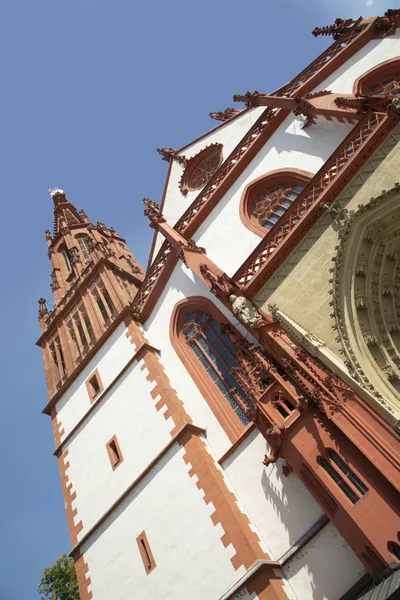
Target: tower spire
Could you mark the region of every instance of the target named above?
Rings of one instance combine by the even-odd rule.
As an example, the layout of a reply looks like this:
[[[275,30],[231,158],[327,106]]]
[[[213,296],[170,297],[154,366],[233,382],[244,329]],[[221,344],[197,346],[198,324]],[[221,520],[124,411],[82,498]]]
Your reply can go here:
[[[54,228],[52,234],[49,230],[45,231],[49,259],[51,263],[51,287],[54,298],[54,309],[49,313],[42,298],[39,302],[39,318],[42,335],[38,343],[44,350],[46,370],[50,397],[56,393],[78,366],[82,364],[96,343],[119,317],[124,309],[132,302],[143,279],[143,271],[124,241],[114,229],[100,222],[96,224],[91,223],[85,212],[76,208],[67,198],[65,192],[57,187],[49,190],[54,203]]]

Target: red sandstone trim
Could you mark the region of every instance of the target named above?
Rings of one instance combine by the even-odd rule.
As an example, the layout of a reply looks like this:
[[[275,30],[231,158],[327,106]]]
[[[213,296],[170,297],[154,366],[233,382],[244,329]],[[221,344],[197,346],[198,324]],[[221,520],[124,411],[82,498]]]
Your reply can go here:
[[[113,471],[118,468],[123,461],[123,456],[119,444],[116,434],[111,439],[107,442],[106,447],[110,462]],[[115,445],[117,456],[115,454],[111,445]]]
[[[87,563],[86,563],[83,555],[79,554],[76,558],[75,562],[75,566],[80,596],[80,600],[91,600],[93,597],[93,595],[89,588],[91,581],[90,577],[88,576],[89,570]]]
[[[265,188],[281,182],[288,181],[292,183],[305,186],[312,178],[314,174],[310,172],[294,168],[284,168],[271,171],[264,175],[257,178],[249,183],[246,187],[241,198],[239,210],[240,218],[245,227],[257,234],[258,236],[263,238],[267,232],[265,228],[260,225],[253,215],[253,199],[255,195],[261,192]]]
[[[78,377],[107,340],[117,328],[130,312],[130,308],[126,307],[115,319],[91,349],[79,365],[67,379],[60,389],[52,397],[42,411],[45,414],[50,415],[52,409],[70,386]]]
[[[54,455],[59,456],[63,447],[86,420],[89,416],[103,400],[105,400],[109,393],[120,379],[134,362],[139,360],[143,352],[149,351],[158,353],[160,351],[146,343],[143,343],[131,359],[127,363],[120,372],[103,392],[101,395],[99,395],[88,410],[61,442],[61,437],[56,442],[57,446]],[[64,428],[60,432],[60,436],[64,435]],[[61,428],[61,425],[57,426]]]
[[[178,442],[181,437],[187,430],[191,432],[191,435],[197,435],[204,434],[205,430],[198,427],[190,423],[185,423],[181,429],[176,434],[168,443],[139,475],[129,486],[125,491],[114,503],[86,533],[82,537],[71,550],[70,555],[74,557],[79,553],[82,546],[128,496],[143,480],[148,474],[158,463],[174,445]]]
[[[103,393],[104,387],[97,367],[86,380],[85,383],[90,400],[91,404]],[[96,378],[99,388],[96,392],[94,388],[92,382],[94,378]]]
[[[185,433],[179,442],[185,450],[184,459],[185,463],[190,464],[189,477],[197,476],[196,486],[205,493],[203,499],[206,504],[212,503],[215,510],[211,515],[211,519],[214,525],[220,524],[225,532],[221,539],[225,548],[232,544],[235,550],[235,554],[231,559],[232,565],[236,570],[243,566],[247,569],[258,560],[270,558],[261,548],[259,536],[250,528],[250,522],[247,516],[240,510],[234,493],[228,489],[222,472],[213,458],[208,452],[204,441],[198,437]]]
[[[70,537],[72,547],[76,544],[78,539],[78,535],[83,528],[82,520],[75,524],[75,519],[77,516],[77,508],[73,509],[72,504],[76,497],[76,491],[73,491],[73,486],[70,482],[67,473],[70,463],[66,460],[68,457],[69,451],[67,450],[62,453],[58,460],[60,473],[65,506]]]
[[[62,426],[61,422],[59,422],[57,415],[56,409],[54,406],[51,411],[52,425],[55,443],[56,447],[58,447],[61,443],[62,436],[66,433]]]

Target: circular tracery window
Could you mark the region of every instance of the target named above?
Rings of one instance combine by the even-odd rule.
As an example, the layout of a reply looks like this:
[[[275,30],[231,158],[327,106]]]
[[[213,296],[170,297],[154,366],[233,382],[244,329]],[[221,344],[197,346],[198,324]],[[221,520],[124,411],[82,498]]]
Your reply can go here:
[[[183,175],[181,179],[180,185],[182,193],[186,195],[190,191],[202,188],[211,178],[222,163],[222,144],[213,144],[203,150],[198,154],[187,161]]]

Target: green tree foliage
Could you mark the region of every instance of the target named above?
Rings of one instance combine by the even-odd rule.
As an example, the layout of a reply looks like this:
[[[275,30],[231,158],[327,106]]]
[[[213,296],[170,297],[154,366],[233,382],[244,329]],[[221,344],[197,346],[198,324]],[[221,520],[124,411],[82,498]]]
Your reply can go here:
[[[44,569],[42,577],[38,587],[38,591],[42,596],[42,600],[80,600],[75,568],[74,562],[72,558],[68,557],[64,554],[51,566]]]

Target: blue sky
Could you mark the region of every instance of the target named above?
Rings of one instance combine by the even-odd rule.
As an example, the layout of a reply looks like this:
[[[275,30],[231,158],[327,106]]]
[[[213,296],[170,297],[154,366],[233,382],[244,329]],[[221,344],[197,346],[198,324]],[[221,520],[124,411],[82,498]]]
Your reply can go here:
[[[37,301],[40,296],[50,298],[50,271],[43,231],[52,226],[52,201],[46,189],[61,186],[78,209],[83,208],[94,222],[101,221],[116,228],[144,267],[147,261],[152,232],[143,216],[142,197],[160,201],[167,165],[156,152],[156,147],[181,147],[217,123],[209,119],[208,112],[232,106],[232,94],[253,90],[269,93],[293,77],[325,48],[330,40],[311,36],[314,26],[328,25],[337,17],[382,14],[393,5],[371,0],[247,0],[205,0],[194,2],[180,0],[137,2],[124,0],[0,0],[1,101],[2,113],[0,140],[1,165],[0,192],[2,220],[0,247],[2,262],[1,312],[3,341],[1,348],[2,488],[0,496],[0,528],[3,542],[0,547],[0,600],[38,600],[36,589],[43,569],[70,549],[58,470],[55,457],[50,419],[40,413],[48,400],[40,351],[34,344],[39,335]]]

